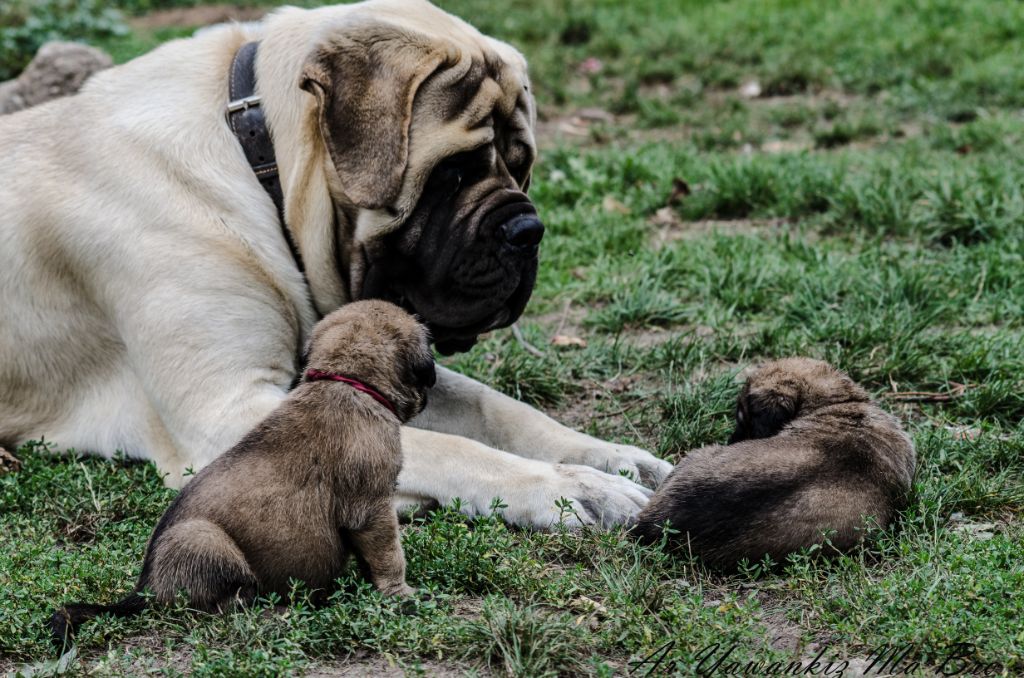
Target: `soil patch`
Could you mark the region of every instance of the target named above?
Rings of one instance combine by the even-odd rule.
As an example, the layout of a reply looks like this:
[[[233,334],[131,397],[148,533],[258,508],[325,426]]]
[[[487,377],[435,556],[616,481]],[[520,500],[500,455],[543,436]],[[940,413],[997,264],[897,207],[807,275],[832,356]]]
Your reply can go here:
[[[377,678],[402,678],[407,675],[422,675],[446,678],[466,675],[470,667],[431,660],[413,662],[404,667],[398,665],[379,655],[370,655],[363,657],[354,656],[342,661],[318,663],[308,667],[303,671],[303,675],[309,678],[354,678],[363,676]],[[473,667],[477,675],[494,675],[490,672],[482,670],[478,667]]]
[[[660,249],[678,241],[696,239],[712,234],[719,234],[728,236],[739,235],[762,235],[781,230],[789,221],[785,219],[748,219],[684,221],[670,208],[662,208],[651,218],[651,223],[659,228],[652,235],[651,244],[654,249]],[[813,236],[813,232],[808,232],[805,236]]]

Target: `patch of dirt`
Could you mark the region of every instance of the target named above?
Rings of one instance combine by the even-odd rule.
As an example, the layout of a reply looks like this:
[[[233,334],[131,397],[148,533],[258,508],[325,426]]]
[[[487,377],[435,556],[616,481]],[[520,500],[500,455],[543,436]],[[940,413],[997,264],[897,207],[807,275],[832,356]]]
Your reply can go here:
[[[999,534],[1011,535],[1014,531],[1014,515],[1010,512],[990,522],[982,522],[974,520],[961,512],[955,512],[948,517],[947,528],[962,534],[972,541],[986,541]]]
[[[23,667],[12,660],[2,657],[0,657],[0,676],[6,677],[14,674],[16,670],[17,670]]]
[[[821,91],[796,94],[782,95],[771,95],[761,94],[756,97],[747,99],[753,104],[769,107],[787,105],[801,104],[809,106],[818,106],[829,103],[836,104],[844,108],[850,107],[856,103],[865,101],[864,97],[840,90],[832,89],[819,90]],[[735,95],[735,92],[726,92],[727,95]]]
[[[765,153],[771,154],[788,153],[794,153],[806,150],[811,150],[815,146],[813,140],[809,139],[769,139],[762,143],[759,150]]]
[[[453,663],[447,663],[433,660],[417,661],[404,668],[382,656],[374,654],[362,657],[354,656],[348,659],[335,662],[327,662],[315,664],[306,668],[302,675],[312,678],[351,678],[362,677],[401,678],[410,673],[444,678],[467,675],[469,667]],[[492,672],[473,667],[477,675],[494,675]]]
[[[581,146],[600,145],[610,139],[603,138],[602,126],[615,126],[621,124],[613,115],[599,109],[581,109],[578,111],[545,116],[536,122],[535,133],[538,145],[542,148],[554,148],[562,145]],[[600,111],[600,116],[588,116],[587,112],[594,113]]]
[[[801,627],[790,621],[780,612],[776,612],[765,617],[763,622],[769,633],[770,644],[773,649],[794,654],[798,652],[803,644]]]
[[[551,112],[537,121],[535,129],[536,141],[542,150],[566,145],[581,148],[603,147],[615,142],[622,142],[627,145],[647,143],[682,143],[692,138],[693,130],[685,125],[676,125],[654,128],[636,128],[637,115],[633,114],[614,115],[602,109],[584,108],[573,111]]]
[[[576,391],[557,408],[547,408],[546,412],[565,425],[578,430],[588,430],[594,427],[599,437],[607,437],[615,431],[626,432],[634,439],[632,443],[642,447],[654,444],[657,439],[645,436],[645,432],[634,427],[634,420],[649,400],[646,396],[664,386],[663,377],[655,373],[639,373],[619,376],[603,381],[583,380]]]
[[[75,666],[85,673],[109,673],[113,675],[140,675],[169,672],[182,675],[190,673],[193,661],[193,652],[187,644],[179,643],[171,648],[167,647],[162,636],[155,631],[121,641],[113,652],[103,649],[88,651],[76,660]],[[495,674],[481,667],[433,660],[408,660],[402,666],[385,656],[361,650],[346,658],[320,660],[306,667],[301,675],[320,678],[391,677],[400,678],[412,673],[445,678],[466,675],[471,668],[478,675],[488,676]],[[6,675],[37,666],[33,664],[24,665],[0,659],[0,675]]]
[[[574,305],[571,299],[567,299],[560,309],[546,313],[527,317],[525,319],[541,325],[545,330],[549,343],[557,336],[571,336],[586,339],[586,332],[583,327],[583,322],[589,310],[581,305]]]
[[[159,667],[165,672],[170,669],[174,672],[189,673],[192,665],[193,653],[191,647],[186,644],[180,643],[176,644],[174,648],[168,649],[164,643],[164,638],[154,631],[145,635],[132,637],[122,643],[122,648],[126,651],[130,651],[135,658],[126,674],[131,675],[142,675],[155,666]],[[97,653],[96,658],[102,657],[107,655]]]
[[[622,142],[628,145],[646,143],[685,143],[697,133],[707,131],[708,126],[681,124],[650,128],[638,128],[636,113],[614,114],[599,108],[570,109],[542,106],[536,129],[537,142],[542,149],[566,145],[585,148],[606,146],[614,142]],[[709,89],[701,92],[697,106],[713,109],[730,107],[738,99],[751,109],[754,121],[764,117],[764,113],[778,108],[803,106],[816,112],[814,117],[822,123],[823,111],[830,108],[840,111],[867,108],[884,101],[884,95],[872,98],[832,89],[794,94],[772,96],[761,91],[759,82],[747,81],[739,89]],[[790,130],[792,137],[765,139],[761,144],[750,142],[732,150],[737,153],[749,154],[758,153],[776,154],[820,150],[808,131],[815,126],[801,123]],[[859,139],[843,145],[853,148],[873,148],[896,137],[907,138],[920,136],[924,131],[919,123],[901,123],[895,136],[881,133],[871,138]],[[685,78],[672,83],[661,82],[641,86],[640,93],[644,98],[666,100],[679,90],[696,86]],[[577,94],[586,94],[592,88],[588,81],[576,77],[570,89]],[[609,78],[607,86],[614,90],[622,90],[621,79]]]
[[[596,408],[600,398],[601,390],[595,381],[587,380],[579,384],[579,390],[573,394],[565,397],[561,405],[557,407],[545,407],[544,411],[564,425],[576,430],[586,430],[595,417]]]
[[[589,308],[566,301],[561,309],[525,318],[542,326],[547,340],[544,345],[537,345],[544,350],[569,351],[582,347],[596,334],[583,326]],[[706,337],[713,334],[713,328],[705,326],[673,325],[668,327],[654,326],[639,328],[625,328],[620,334],[621,340],[637,348],[651,348],[683,334],[693,332],[699,337]],[[597,335],[607,336],[607,333],[597,332]]]
[[[640,328],[626,329],[620,335],[622,339],[634,347],[644,349],[651,348],[682,335],[691,333],[700,338],[712,336],[715,331],[712,327],[701,325],[694,326],[690,325],[675,325],[667,327],[655,326]]]
[[[483,600],[478,598],[460,598],[453,603],[453,610],[454,614],[465,619],[476,620],[480,619],[483,607]]]
[[[156,630],[119,641],[113,647],[91,649],[72,659],[68,667],[71,674],[129,675],[133,676],[167,672],[183,675],[190,673],[193,655],[191,647],[181,642],[170,648],[165,644],[164,639]],[[0,657],[0,676],[16,675],[18,671],[28,676],[36,672],[40,675],[57,675],[58,659],[52,658],[22,663]]]
[[[261,18],[269,11],[264,7],[248,7],[215,4],[159,10],[131,19],[129,23],[133,29],[144,29],[149,30],[172,27],[199,27],[231,21],[243,22],[256,20]]]
[[[704,220],[692,222],[682,220],[672,208],[666,207],[657,211],[649,222],[660,228],[652,235],[651,246],[657,250],[678,241],[699,238],[715,233],[725,235],[758,235],[780,230],[782,226],[790,223],[788,219],[746,219],[724,220]],[[806,234],[810,241],[814,239],[813,231]]]

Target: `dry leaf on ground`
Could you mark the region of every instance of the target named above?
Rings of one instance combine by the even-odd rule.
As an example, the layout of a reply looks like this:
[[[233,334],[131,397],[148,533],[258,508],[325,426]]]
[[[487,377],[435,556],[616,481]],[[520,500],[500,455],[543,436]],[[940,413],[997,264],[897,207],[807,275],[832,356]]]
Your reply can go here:
[[[568,347],[583,348],[587,347],[587,341],[579,337],[569,335],[557,334],[551,340],[551,345],[558,347]]]
[[[613,196],[607,194],[602,201],[602,207],[607,212],[611,212],[625,215],[630,214],[631,210],[630,208]]]

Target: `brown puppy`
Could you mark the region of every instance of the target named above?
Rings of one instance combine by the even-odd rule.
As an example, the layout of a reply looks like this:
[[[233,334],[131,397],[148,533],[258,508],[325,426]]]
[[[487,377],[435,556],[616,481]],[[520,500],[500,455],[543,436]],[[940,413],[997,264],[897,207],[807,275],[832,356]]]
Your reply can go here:
[[[352,552],[380,591],[390,595],[407,595],[413,591],[405,582],[405,564],[392,497],[401,466],[400,425],[420,412],[426,403],[426,389],[435,382],[434,366],[426,329],[400,308],[378,300],[350,304],[324,318],[313,330],[305,376],[285,401],[239,443],[212,463],[187,484],[160,520],[149,543],[140,578],[134,591],[116,605],[71,604],[56,612],[50,621],[56,643],[62,646],[80,623],[104,612],[124,617],[139,613],[147,603],[140,593],[148,588],[157,603],[169,603],[183,590],[193,607],[213,612],[271,591],[286,597],[293,578],[318,591],[328,591]]]
[[[916,465],[913,445],[896,420],[871,402],[867,393],[847,376],[824,362],[803,358],[791,358],[764,364],[748,379],[737,401],[736,428],[728,446],[709,446],[687,453],[639,516],[634,532],[643,542],[652,543],[661,539],[666,521],[679,533],[669,537],[673,548],[688,549],[712,566],[728,567],[745,558],[755,562],[767,554],[777,562],[796,550],[828,540],[841,551],[856,545],[869,525],[887,526],[905,505]]]

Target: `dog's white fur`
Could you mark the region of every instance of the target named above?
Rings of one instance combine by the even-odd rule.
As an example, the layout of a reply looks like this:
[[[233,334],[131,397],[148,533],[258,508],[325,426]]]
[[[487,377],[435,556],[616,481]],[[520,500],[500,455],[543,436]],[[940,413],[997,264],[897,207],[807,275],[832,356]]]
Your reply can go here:
[[[313,98],[296,86],[303,61],[324,35],[343,26],[354,8],[368,9],[391,20],[484,46],[526,74],[521,55],[421,0],[374,0],[358,5],[275,12],[262,23],[208,28],[190,39],[171,42],[138,59],[96,75],[80,94],[0,119],[0,361],[0,443],[45,438],[61,447],[110,456],[117,452],[154,461],[172,487],[230,447],[281,402],[294,375],[294,356],[318,316],[350,301],[345,279],[337,267],[335,238],[366,239],[394,225],[395,215],[362,210],[351,230],[338,229],[325,150],[308,123]],[[544,528],[560,517],[556,499],[573,499],[582,522],[618,523],[630,519],[646,504],[650,491],[614,473],[619,469],[661,480],[672,467],[636,447],[606,443],[565,428],[543,414],[463,376],[441,368],[427,411],[404,430],[405,465],[399,480],[399,505],[459,497],[468,514],[488,514],[493,498],[502,497],[509,521]],[[283,240],[274,206],[255,178],[225,120],[227,75],[236,48],[252,39],[262,40],[256,71],[280,164],[289,222],[308,268],[308,289]],[[430,149],[413,137],[410,158]]]

